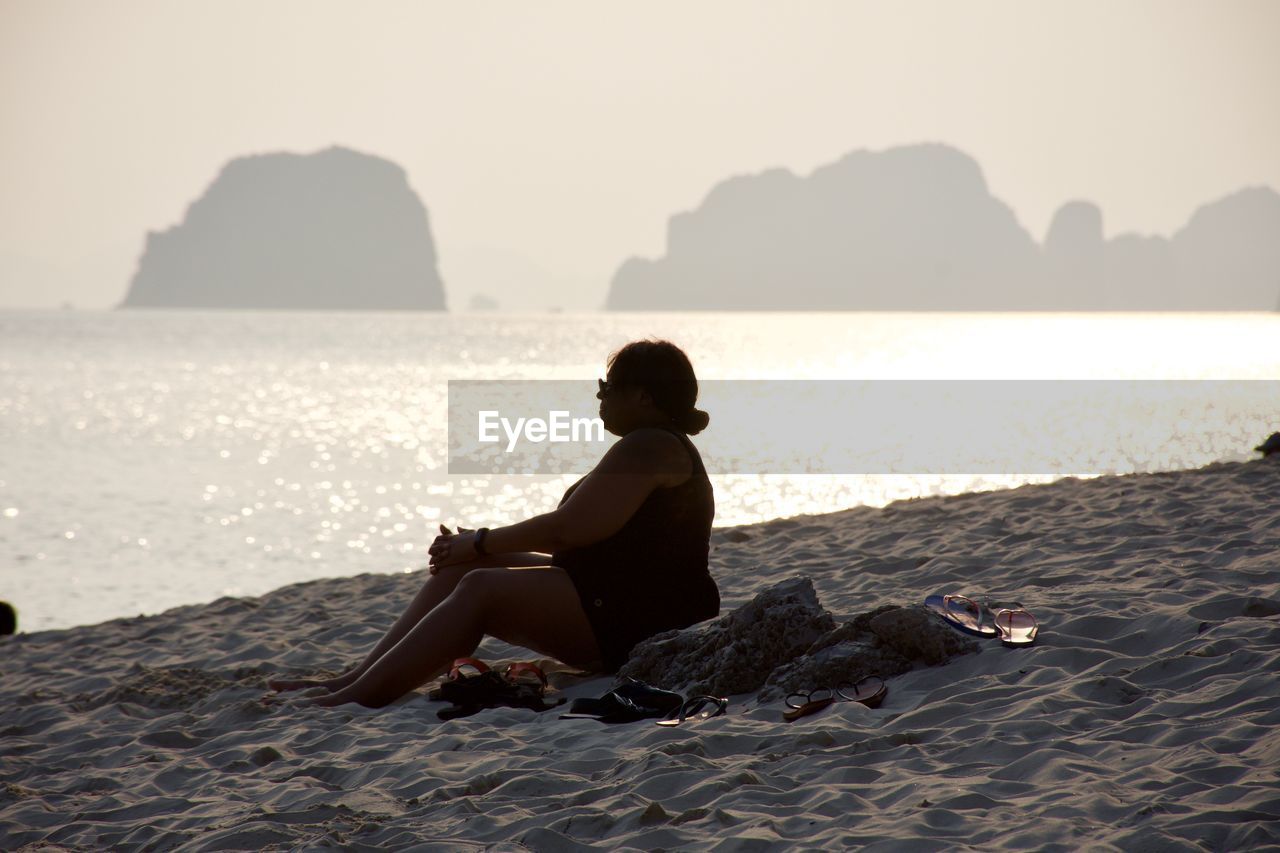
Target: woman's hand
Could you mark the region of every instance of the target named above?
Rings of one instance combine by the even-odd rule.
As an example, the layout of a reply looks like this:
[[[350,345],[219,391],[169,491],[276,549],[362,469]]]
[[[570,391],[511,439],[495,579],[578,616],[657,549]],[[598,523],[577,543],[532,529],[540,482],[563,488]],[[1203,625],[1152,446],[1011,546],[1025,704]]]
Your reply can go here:
[[[441,534],[437,536],[428,550],[430,555],[429,574],[435,574],[441,567],[474,560],[478,555],[474,546],[474,530],[460,527],[455,535],[444,525],[440,525]]]

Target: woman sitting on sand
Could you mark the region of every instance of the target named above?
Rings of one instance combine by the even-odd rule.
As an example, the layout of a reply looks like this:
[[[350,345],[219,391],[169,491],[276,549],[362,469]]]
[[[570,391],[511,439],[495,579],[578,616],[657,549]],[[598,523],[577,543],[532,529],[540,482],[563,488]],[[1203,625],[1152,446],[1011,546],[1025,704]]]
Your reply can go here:
[[[589,671],[616,672],[635,643],[662,631],[689,626],[719,614],[719,592],[708,570],[709,540],[714,511],[713,491],[700,457],[688,436],[704,429],[710,417],[695,407],[698,383],[686,354],[668,341],[632,341],[608,359],[607,381],[600,380],[600,415],[607,431],[620,437],[594,469],[568,489],[555,510],[506,527],[451,533],[445,526],[430,548],[430,576],[404,613],[359,666],[328,681],[270,681],[276,691],[323,685],[332,692],[315,701],[326,707],[353,701],[368,707],[382,707],[447,671],[455,659],[471,655],[486,634]]]

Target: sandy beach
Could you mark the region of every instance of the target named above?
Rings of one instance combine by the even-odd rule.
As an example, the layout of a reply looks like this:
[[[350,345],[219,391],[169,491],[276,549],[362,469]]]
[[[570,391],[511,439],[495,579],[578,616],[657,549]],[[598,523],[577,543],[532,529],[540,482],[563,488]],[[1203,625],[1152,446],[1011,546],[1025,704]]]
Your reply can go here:
[[[916,605],[932,592],[955,592],[1019,600],[1038,617],[1042,633],[1034,649],[1009,649],[989,640],[979,652],[894,677],[879,709],[844,702],[790,724],[782,721],[783,702],[731,695],[727,715],[670,729],[643,722],[612,726],[518,709],[493,709],[442,723],[422,690],[382,710],[308,707],[301,698],[265,705],[266,678],[282,674],[335,674],[364,655],[422,582],[425,574],[366,575],[292,585],[258,598],[228,598],[150,616],[0,639],[0,849],[643,849],[832,849],[1245,850],[1280,845],[1280,465],[1274,458],[1187,471],[1063,481],[1002,491],[923,499],[715,531],[711,564],[726,613],[781,579],[807,574],[827,609],[845,618],[885,604]],[[552,674],[553,698],[598,697],[613,685],[610,676],[581,677],[562,668]],[[490,662],[532,659],[525,651],[487,639],[477,655]]]

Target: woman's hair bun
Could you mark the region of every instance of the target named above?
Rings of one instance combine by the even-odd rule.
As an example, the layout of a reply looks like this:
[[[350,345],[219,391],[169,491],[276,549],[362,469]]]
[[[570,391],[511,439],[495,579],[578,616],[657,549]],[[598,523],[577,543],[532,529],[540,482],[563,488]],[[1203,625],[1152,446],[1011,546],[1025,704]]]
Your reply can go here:
[[[688,435],[696,435],[705,429],[709,422],[709,417],[708,413],[702,410],[694,408],[689,411],[681,418],[677,419],[677,426]]]

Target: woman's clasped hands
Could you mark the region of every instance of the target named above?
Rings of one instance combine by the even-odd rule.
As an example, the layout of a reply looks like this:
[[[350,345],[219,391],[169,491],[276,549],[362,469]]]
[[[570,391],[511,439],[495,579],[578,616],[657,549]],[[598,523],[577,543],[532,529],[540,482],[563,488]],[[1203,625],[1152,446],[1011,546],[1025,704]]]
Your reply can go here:
[[[457,533],[452,533],[446,525],[440,524],[441,533],[435,538],[428,550],[430,557],[428,569],[430,574],[435,574],[442,567],[475,559],[478,555],[474,546],[474,530],[459,526]]]

